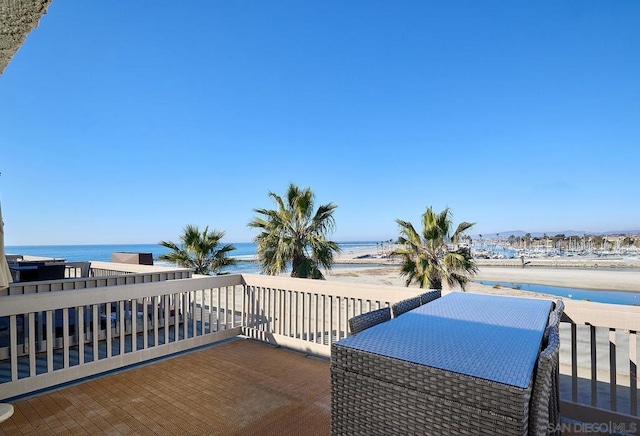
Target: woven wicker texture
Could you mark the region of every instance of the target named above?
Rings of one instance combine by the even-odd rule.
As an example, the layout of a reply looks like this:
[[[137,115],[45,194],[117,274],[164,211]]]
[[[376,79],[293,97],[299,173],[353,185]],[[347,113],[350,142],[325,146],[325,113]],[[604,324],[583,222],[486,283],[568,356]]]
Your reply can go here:
[[[439,290],[434,290],[423,293],[419,296],[420,298],[420,303],[421,305],[426,304],[437,299],[441,297],[441,291]]]
[[[480,409],[491,410],[495,413],[511,417],[519,421],[526,420],[528,415],[528,405],[530,398],[530,387],[524,389],[440,369],[413,363],[349,348],[334,344],[332,348],[331,364],[332,368],[336,368],[366,377],[372,378],[398,386],[403,386],[414,391],[432,395],[467,406]]]
[[[420,307],[388,322],[370,328],[360,334],[343,339],[336,344],[341,346],[480,378],[526,389],[530,383],[543,333],[546,326],[551,305],[550,301],[464,293],[452,293]],[[346,368],[358,372],[356,368]]]
[[[557,300],[555,303],[554,313],[555,311],[558,315],[559,319],[561,319],[563,314],[565,305],[564,304],[562,300]]]
[[[416,308],[421,305],[421,300],[420,296],[407,299],[398,302],[392,305],[393,316],[396,317]]]
[[[555,418],[552,414],[550,404],[558,404],[557,391],[554,386],[555,375],[554,370],[558,357],[560,343],[558,331],[553,329],[550,331],[548,343],[541,353],[540,353],[532,391],[529,422],[530,433],[533,435],[545,435],[549,434],[550,424],[556,426]]]
[[[528,422],[526,417],[519,421],[502,416],[487,410],[464,405],[436,396],[339,369],[332,365],[331,370],[332,392],[332,412],[331,423],[332,435],[509,435],[526,434]]]
[[[560,406],[559,401],[560,395],[559,372],[559,352],[553,361],[551,385],[551,395],[549,403],[549,420],[555,429],[559,428],[560,420]],[[564,311],[564,304],[561,299],[555,302],[555,307],[550,316],[549,328],[554,329],[559,338],[559,324]],[[561,435],[559,430],[550,433],[556,435]]]
[[[333,344],[331,362],[332,394],[332,435],[426,434],[431,435],[523,435],[528,433],[533,369],[538,357],[543,332],[547,324],[551,305],[550,301],[454,293],[408,312],[401,316]]]
[[[351,334],[356,334],[368,328],[391,319],[391,309],[387,307],[381,309],[375,310],[353,317],[348,320]]]

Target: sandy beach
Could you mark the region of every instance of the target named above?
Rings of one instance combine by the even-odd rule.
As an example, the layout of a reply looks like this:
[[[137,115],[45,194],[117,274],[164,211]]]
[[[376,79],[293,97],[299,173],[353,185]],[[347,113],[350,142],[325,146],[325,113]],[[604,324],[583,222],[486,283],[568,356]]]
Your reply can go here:
[[[478,259],[479,272],[472,280],[539,284],[579,288],[593,290],[640,291],[640,259],[597,259],[572,257],[565,258],[525,259],[529,263],[523,268],[521,259]],[[342,253],[337,257],[334,268],[324,276],[329,280],[395,286],[405,286],[405,279],[400,277],[399,262],[388,258],[377,258],[376,250],[369,251]],[[497,288],[476,283],[469,283],[466,290],[470,292],[525,296],[549,297],[548,295],[502,287]],[[444,292],[448,291],[445,284]]]

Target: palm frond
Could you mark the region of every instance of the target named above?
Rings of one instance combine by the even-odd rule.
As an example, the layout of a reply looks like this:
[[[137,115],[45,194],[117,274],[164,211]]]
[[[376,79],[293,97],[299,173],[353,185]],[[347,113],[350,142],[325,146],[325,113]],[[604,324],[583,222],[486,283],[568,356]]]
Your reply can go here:
[[[272,275],[282,273],[290,264],[292,268],[292,276],[320,278],[323,276],[318,267],[330,268],[334,261],[334,253],[340,252],[338,245],[326,239],[327,234],[335,228],[333,213],[336,207],[333,203],[322,205],[314,212],[314,195],[310,188],[301,189],[292,183],[288,187],[285,199],[270,191],[269,196],[275,203],[277,209],[253,209],[260,216],[253,218],[248,225],[261,231],[253,240],[257,245],[257,257],[264,273]]]
[[[455,232],[451,235],[452,225],[451,212],[448,207],[439,213],[435,213],[429,206],[422,215],[422,225],[421,234],[418,234],[411,223],[400,219],[396,220],[400,235],[397,240],[399,247],[391,254],[400,258],[401,262],[401,277],[407,277],[406,286],[415,283],[421,287],[441,289],[443,279],[450,285],[460,284],[464,288],[469,276],[477,273],[477,268],[468,247],[455,247],[457,240],[462,233],[474,224],[465,222],[459,224]],[[450,246],[454,242],[454,249]]]

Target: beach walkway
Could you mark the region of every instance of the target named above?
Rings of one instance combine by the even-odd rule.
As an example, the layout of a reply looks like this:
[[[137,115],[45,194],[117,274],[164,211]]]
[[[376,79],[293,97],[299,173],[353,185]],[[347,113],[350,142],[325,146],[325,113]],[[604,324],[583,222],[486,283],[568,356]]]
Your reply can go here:
[[[330,433],[330,381],[328,360],[318,358],[247,339],[238,339],[163,360],[13,402],[15,409],[14,416],[0,426],[0,434],[138,434],[247,435],[251,434],[298,435],[325,435]]]

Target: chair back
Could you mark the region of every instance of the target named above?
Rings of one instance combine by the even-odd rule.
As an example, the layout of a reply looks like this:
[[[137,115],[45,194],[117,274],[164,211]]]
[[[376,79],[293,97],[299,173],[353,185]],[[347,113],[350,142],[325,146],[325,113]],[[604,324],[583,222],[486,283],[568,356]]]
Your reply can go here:
[[[557,396],[557,391],[554,387],[555,374],[554,370],[558,357],[560,341],[557,329],[549,329],[548,344],[543,344],[544,348],[538,357],[537,368],[534,375],[534,379],[529,411],[529,433],[534,435],[554,433],[559,421],[559,415],[555,417],[555,410],[550,406],[559,403]]]
[[[558,321],[559,323],[561,319],[564,312],[565,305],[564,304],[562,300],[558,300],[555,302],[555,306],[554,311],[558,316]]]
[[[420,304],[423,305],[435,300],[441,297],[441,290],[431,290],[420,295]]]
[[[391,311],[389,307],[375,310],[352,317],[348,321],[351,334],[355,334],[375,325],[382,323],[391,319]]]
[[[416,308],[421,305],[421,299],[420,295],[415,297],[403,300],[392,305],[393,316],[396,317],[406,312]]]

